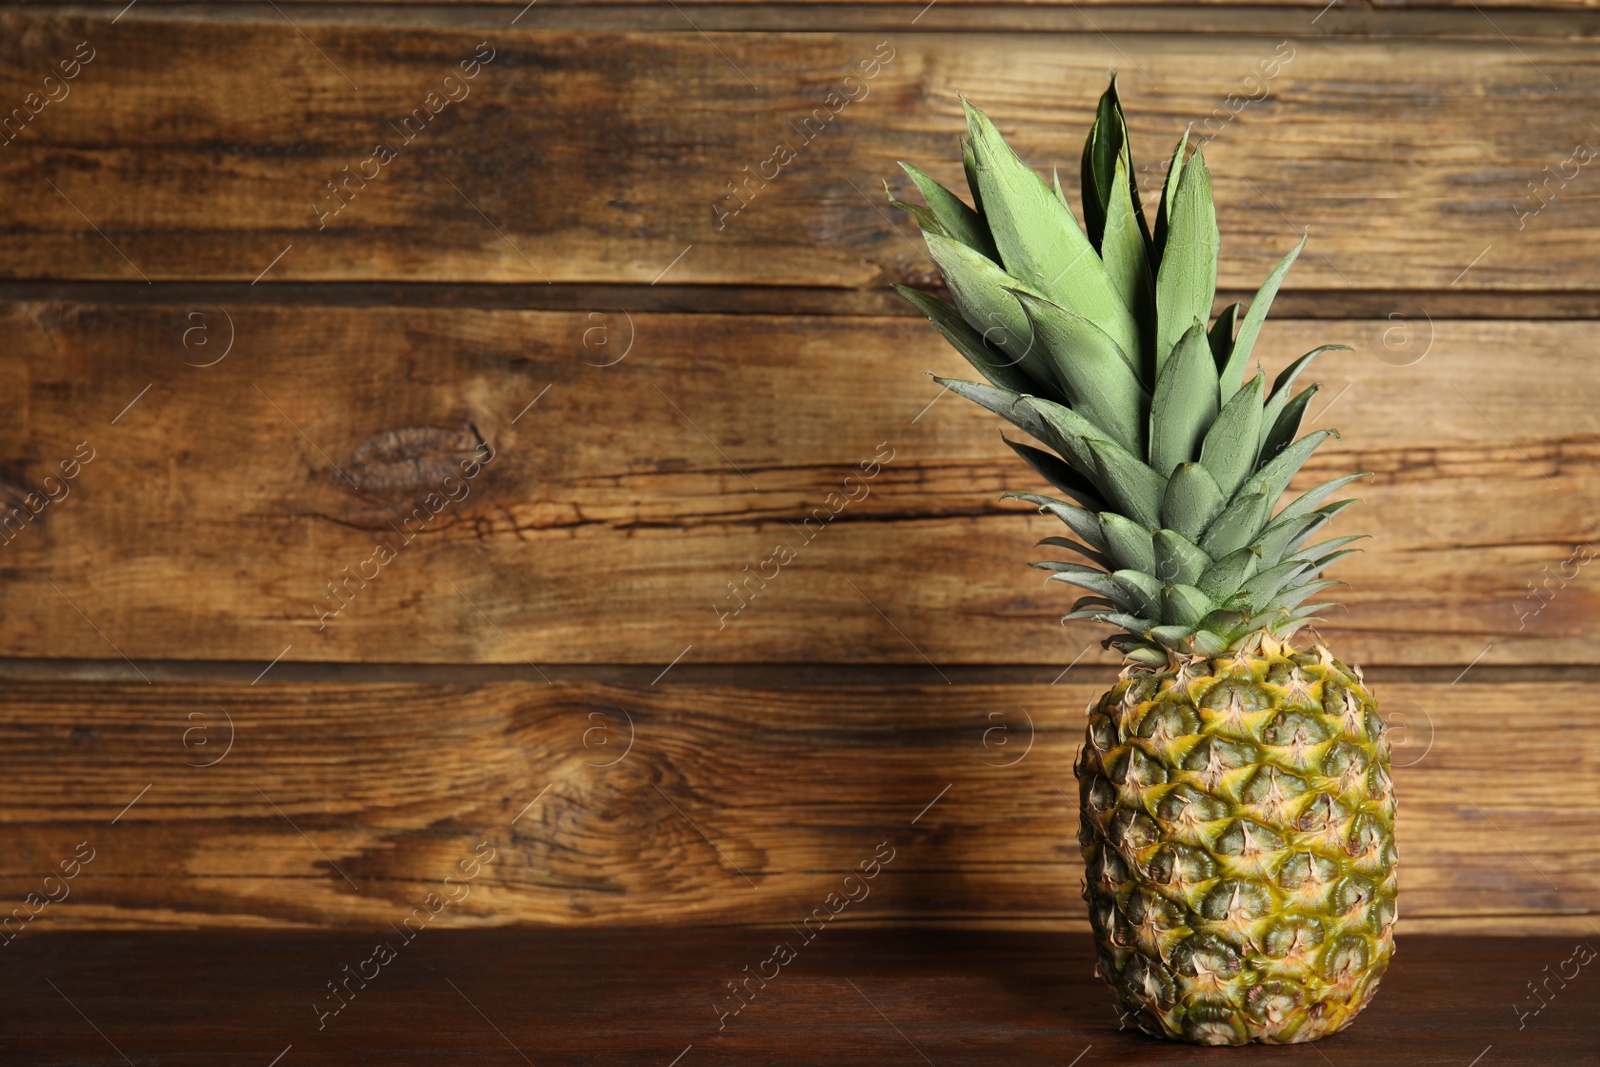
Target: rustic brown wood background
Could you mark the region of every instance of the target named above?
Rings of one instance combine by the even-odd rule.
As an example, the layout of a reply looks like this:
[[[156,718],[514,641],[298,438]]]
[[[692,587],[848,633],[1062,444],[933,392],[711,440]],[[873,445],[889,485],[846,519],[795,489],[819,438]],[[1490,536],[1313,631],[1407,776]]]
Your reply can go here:
[[[1261,346],[1274,366],[1323,341],[1356,348],[1324,361],[1315,421],[1344,431],[1307,472],[1374,470],[1344,528],[1372,531],[1366,552],[1341,565],[1348,605],[1323,635],[1370,671],[1399,740],[1405,930],[1583,933],[1600,921],[1600,533],[1600,256],[1600,17],[1584,3],[1102,5],[1096,3],[171,4],[0,7],[0,347],[0,499],[54,496],[35,517],[0,528],[0,892],[20,906],[85,841],[95,857],[36,921],[64,927],[307,926],[396,922],[483,839],[499,850],[452,924],[777,923],[802,918],[883,841],[897,850],[876,893],[847,920],[1079,928],[1072,763],[1083,706],[1113,673],[1092,626],[1057,626],[1068,599],[1022,566],[1049,524],[997,496],[1032,486],[985,414],[939,394],[920,371],[958,372],[961,361],[886,288],[933,278],[919,239],[881,200],[901,157],[955,180],[960,90],[988,109],[1026,155],[1076,188],[1078,148],[1107,67],[1118,66],[1146,186],[1186,123],[1209,135],[1230,300],[1249,291],[1304,227],[1313,236]],[[873,55],[889,57],[859,95],[744,205],[722,198]],[[347,581],[459,462],[494,458],[368,581]],[[474,54],[492,57],[408,144],[395,129]],[[796,555],[741,611],[728,593],[782,544]],[[91,54],[63,96],[33,111],[56,64]],[[383,138],[397,157],[331,198]],[[876,456],[880,469],[840,508],[846,478]]]

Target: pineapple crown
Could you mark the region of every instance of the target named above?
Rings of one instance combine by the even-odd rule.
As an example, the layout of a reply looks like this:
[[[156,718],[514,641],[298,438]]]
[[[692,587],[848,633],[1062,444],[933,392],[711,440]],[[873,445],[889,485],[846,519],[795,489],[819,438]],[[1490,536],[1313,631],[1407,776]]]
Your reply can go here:
[[[917,220],[954,303],[905,286],[895,286],[985,378],[984,383],[935,377],[940,384],[1003,417],[1051,450],[1007,439],[1006,444],[1067,499],[1010,492],[1059,518],[1077,538],[1049,537],[1038,543],[1074,552],[1090,562],[1035,562],[1057,580],[1089,591],[1062,620],[1093,619],[1122,628],[1104,642],[1133,662],[1165,665],[1172,653],[1216,655],[1266,634],[1283,639],[1334,603],[1304,603],[1336,582],[1321,577],[1355,536],[1306,544],[1351,499],[1323,502],[1362,473],[1327,480],[1274,512],[1286,486],[1332,429],[1296,436],[1317,383],[1295,390],[1299,377],[1319,354],[1344,345],[1324,345],[1297,359],[1268,386],[1264,372],[1242,381],[1263,321],[1305,238],[1279,262],[1244,312],[1234,303],[1207,325],[1215,295],[1219,243],[1210,179],[1199,145],[1189,155],[1187,130],[1172,156],[1152,230],[1140,205],[1128,135],[1113,75],[1083,149],[1081,178],[1084,225],[1079,227],[1056,175],[1052,188],[1020,160],[985,114],[963,99],[969,132],[961,148],[972,207],[910,164],[901,164],[922,195],[925,207],[889,199]]]

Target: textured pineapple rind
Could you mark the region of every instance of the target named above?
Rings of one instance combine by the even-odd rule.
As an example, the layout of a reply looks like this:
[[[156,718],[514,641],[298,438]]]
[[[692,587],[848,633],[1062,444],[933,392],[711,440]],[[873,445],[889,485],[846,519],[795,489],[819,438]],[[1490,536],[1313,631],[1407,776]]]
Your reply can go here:
[[[1125,1011],[1149,1034],[1202,1044],[1288,1043],[1312,1040],[1347,1026],[1373,995],[1392,955],[1397,882],[1390,752],[1376,703],[1358,674],[1321,647],[1302,652],[1269,640],[1216,659],[1195,656],[1162,670],[1129,673],[1090,708],[1086,740],[1078,763],[1085,886],[1098,952],[1097,972],[1111,984]]]

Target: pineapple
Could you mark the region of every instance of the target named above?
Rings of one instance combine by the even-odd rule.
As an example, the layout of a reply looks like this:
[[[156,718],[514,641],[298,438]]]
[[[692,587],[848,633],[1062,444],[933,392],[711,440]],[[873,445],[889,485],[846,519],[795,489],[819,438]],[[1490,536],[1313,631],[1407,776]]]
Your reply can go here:
[[[890,201],[916,218],[954,302],[899,286],[985,381],[935,380],[1014,424],[1048,449],[1006,441],[1059,495],[1009,494],[1056,516],[1073,536],[1040,541],[1083,559],[1033,564],[1086,593],[1064,618],[1100,620],[1119,629],[1104,642],[1126,660],[1119,682],[1093,704],[1078,764],[1085,888],[1099,965],[1126,1014],[1155,1036],[1206,1044],[1307,1042],[1345,1027],[1371,998],[1392,955],[1396,892],[1393,794],[1385,729],[1363,677],[1318,642],[1304,650],[1290,639],[1331,603],[1306,603],[1335,583],[1322,575],[1355,537],[1307,542],[1352,500],[1326,501],[1361,474],[1331,479],[1276,507],[1290,480],[1333,430],[1297,434],[1315,385],[1296,388],[1303,371],[1329,344],[1305,354],[1269,384],[1263,371],[1243,380],[1264,318],[1304,239],[1279,262],[1246,310],[1232,305],[1210,322],[1220,249],[1208,170],[1185,134],[1171,159],[1153,226],[1144,218],[1113,74],[1082,153],[1083,227],[1075,219],[1057,178],[1049,186],[1017,157],[984,114],[965,102],[969,138],[961,145],[972,206],[906,163],[925,206]]]

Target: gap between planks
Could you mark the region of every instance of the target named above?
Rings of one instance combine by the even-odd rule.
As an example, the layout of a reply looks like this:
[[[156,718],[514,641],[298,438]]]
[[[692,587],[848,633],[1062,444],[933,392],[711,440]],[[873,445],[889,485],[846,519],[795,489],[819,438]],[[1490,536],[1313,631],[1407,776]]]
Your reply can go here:
[[[916,317],[916,311],[890,289],[836,289],[817,287],[688,285],[432,283],[290,282],[255,286],[242,282],[128,282],[44,280],[0,282],[0,304],[48,302],[136,306],[207,305],[293,307],[426,307],[544,311],[628,310],[645,313],[787,315],[846,317]],[[1573,291],[1287,290],[1274,300],[1273,318],[1321,320],[1385,319],[1398,310],[1424,308],[1433,320],[1538,321],[1600,320],[1600,292]],[[1216,309],[1253,298],[1253,292],[1224,289],[1217,292]]]
[[[430,664],[284,661],[272,668],[271,681],[278,685],[487,684],[526,681],[543,685],[551,682],[649,686],[660,671],[660,664],[591,664],[543,665],[542,674],[522,664]],[[52,682],[68,684],[144,684],[148,682],[177,685],[248,684],[261,673],[264,662],[220,660],[216,661],[144,660],[132,665],[120,660],[0,658],[0,682]],[[725,664],[678,664],[661,684],[783,689],[928,685],[928,670],[921,664],[800,664],[731,663]],[[1477,666],[1465,678],[1460,664],[1431,667],[1377,666],[1363,671],[1370,684],[1437,684],[1505,685],[1537,683],[1600,684],[1600,665]],[[941,667],[953,684],[979,686],[1010,684],[1036,686],[1061,681],[1110,685],[1118,669],[1110,664],[1082,663],[1063,679],[1060,664],[962,665]]]

